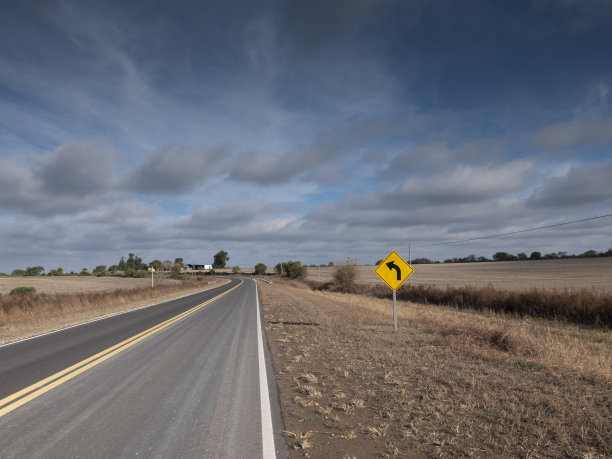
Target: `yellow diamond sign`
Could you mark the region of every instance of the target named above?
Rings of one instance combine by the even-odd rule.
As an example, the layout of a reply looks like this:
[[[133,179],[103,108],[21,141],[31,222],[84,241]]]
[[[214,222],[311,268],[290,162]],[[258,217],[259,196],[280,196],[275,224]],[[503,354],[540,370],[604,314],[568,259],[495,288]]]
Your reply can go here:
[[[407,263],[393,250],[374,271],[393,291],[397,290],[401,285],[415,270]]]

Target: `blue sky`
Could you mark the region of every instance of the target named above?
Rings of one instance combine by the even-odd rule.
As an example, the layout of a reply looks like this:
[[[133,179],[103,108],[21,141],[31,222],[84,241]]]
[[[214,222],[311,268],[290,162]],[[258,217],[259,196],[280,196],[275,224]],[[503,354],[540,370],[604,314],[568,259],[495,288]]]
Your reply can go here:
[[[228,251],[231,265],[273,264],[290,258],[318,264],[350,257],[371,264],[393,249],[406,256],[409,243],[414,257],[438,259],[472,254],[490,256],[495,252],[605,251],[612,246],[612,218],[506,237],[442,246],[423,246],[612,213],[612,29],[612,3],[602,0],[464,1],[403,1],[343,0],[298,2],[281,0],[245,2],[6,1],[0,24],[0,272],[33,265],[77,270],[115,262],[130,251],[146,260],[183,258],[188,262],[208,263],[219,249]]]

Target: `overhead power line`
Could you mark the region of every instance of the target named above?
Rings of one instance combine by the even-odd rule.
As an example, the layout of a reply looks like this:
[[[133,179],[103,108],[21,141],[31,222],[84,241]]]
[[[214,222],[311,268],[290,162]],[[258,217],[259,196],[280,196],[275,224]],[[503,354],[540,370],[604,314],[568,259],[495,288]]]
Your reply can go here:
[[[612,213],[610,214],[603,215],[565,222],[549,225],[542,226],[520,230],[513,231],[509,232],[466,239],[460,240],[443,242],[414,246],[419,248],[423,247],[427,247],[452,244],[472,241],[492,238],[516,234],[550,228],[573,224],[602,218],[611,217]]]

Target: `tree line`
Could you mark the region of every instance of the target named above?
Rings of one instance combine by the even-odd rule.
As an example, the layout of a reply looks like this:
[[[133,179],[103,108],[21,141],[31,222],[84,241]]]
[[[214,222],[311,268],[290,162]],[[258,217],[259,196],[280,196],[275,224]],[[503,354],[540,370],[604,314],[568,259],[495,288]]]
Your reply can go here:
[[[467,263],[499,261],[514,261],[531,260],[554,259],[587,258],[612,257],[612,247],[604,252],[599,252],[595,250],[588,250],[580,254],[570,254],[562,251],[543,254],[538,251],[533,251],[528,255],[522,252],[515,255],[511,253],[500,251],[495,253],[490,259],[483,256],[469,255],[465,257],[444,259],[443,263]],[[421,258],[416,258],[411,261],[412,264],[427,264],[440,263],[427,258],[423,257]]]

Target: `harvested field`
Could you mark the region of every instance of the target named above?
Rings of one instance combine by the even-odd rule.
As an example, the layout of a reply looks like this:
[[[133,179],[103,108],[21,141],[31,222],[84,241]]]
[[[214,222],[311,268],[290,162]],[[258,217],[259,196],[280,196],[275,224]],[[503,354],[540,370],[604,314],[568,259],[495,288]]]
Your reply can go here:
[[[110,291],[121,289],[124,290],[138,288],[145,288],[151,285],[151,278],[127,278],[110,276],[106,277],[84,276],[34,276],[32,277],[0,277],[0,294],[8,294],[13,288],[21,286],[35,287],[37,292],[53,294],[58,293],[80,293]],[[160,276],[156,276],[154,281],[156,285],[175,285],[181,282]]]
[[[417,264],[412,267],[416,270],[406,282],[416,285],[431,285],[441,288],[448,287],[479,286],[483,287],[488,285],[507,290],[529,290],[533,288],[546,289],[569,290],[592,289],[598,291],[612,292],[612,257],[600,258],[551,260],[534,260],[506,262],[465,263],[449,264]],[[374,266],[358,266],[357,283],[384,284],[374,272]],[[308,280],[327,282],[332,280],[334,269],[329,267],[308,269]]]
[[[539,319],[522,319],[490,313],[480,313],[399,302],[399,334],[393,334],[391,301],[364,296],[311,290],[300,282],[276,281],[271,284],[260,283],[268,342],[272,352],[279,386],[287,439],[293,457],[417,457],[460,456],[483,457],[611,457],[612,450],[612,333]]]

